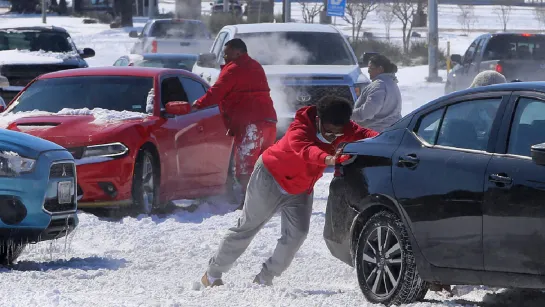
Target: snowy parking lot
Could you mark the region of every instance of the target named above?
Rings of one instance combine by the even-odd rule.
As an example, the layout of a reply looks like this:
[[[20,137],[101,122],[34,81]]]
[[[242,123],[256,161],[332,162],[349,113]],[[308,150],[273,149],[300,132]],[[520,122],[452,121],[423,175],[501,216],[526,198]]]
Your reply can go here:
[[[252,283],[254,276],[272,252],[280,235],[280,218],[276,215],[258,235],[230,272],[224,275],[225,287],[202,289],[200,279],[206,268],[208,259],[215,251],[225,231],[236,223],[240,211],[218,199],[209,200],[193,212],[178,210],[163,216],[140,216],[136,218],[127,217],[120,220],[103,218],[84,212],[79,212],[80,224],[70,236],[59,240],[29,246],[13,267],[1,269],[2,275],[0,294],[3,298],[2,306],[262,306],[378,306],[366,302],[358,285],[355,270],[333,257],[327,249],[322,236],[329,183],[333,175],[330,171],[316,184],[310,234],[288,270],[274,281],[274,287],[262,287]],[[127,35],[131,29],[111,29],[105,24],[83,24],[80,18],[50,16],[47,24],[64,27],[68,30],[79,48],[90,47],[96,51],[96,56],[87,60],[90,66],[110,66],[119,57],[126,54],[135,40]],[[496,289],[456,285],[454,298],[429,292],[424,302],[407,305],[416,307],[441,306],[521,306],[530,307],[545,306],[545,294],[539,291]],[[428,66],[400,68],[398,78],[404,101],[402,114],[406,114],[423,104],[442,95],[444,84],[430,84],[425,81],[428,71]],[[450,39],[454,53],[464,52],[473,38],[484,32],[475,31],[468,36],[460,36],[461,31],[441,31],[441,47]],[[0,15],[0,27],[13,26],[42,25],[40,16],[16,16]],[[440,27],[452,29],[458,26],[455,19],[455,7],[440,8]],[[484,17],[475,28],[501,28],[500,22],[495,22],[485,7],[476,12]],[[524,20],[529,13],[522,9],[515,12],[513,27],[519,29],[539,26]],[[382,31],[383,26],[377,23],[374,14],[366,27],[371,31]],[[136,18],[134,27],[140,30],[146,20]],[[293,6],[293,16],[296,20],[301,14]],[[163,8],[167,10],[173,5],[163,3]],[[444,79],[447,73],[440,70],[440,74]],[[399,31],[394,23],[393,30]]]

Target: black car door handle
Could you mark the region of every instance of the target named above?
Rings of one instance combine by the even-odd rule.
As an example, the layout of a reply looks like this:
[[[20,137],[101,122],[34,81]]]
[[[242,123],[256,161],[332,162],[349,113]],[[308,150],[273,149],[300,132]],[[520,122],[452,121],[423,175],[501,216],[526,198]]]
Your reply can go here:
[[[420,161],[416,154],[409,154],[402,157],[399,157],[398,164],[399,166],[403,166],[412,167],[416,166],[419,162]]]
[[[505,184],[511,184],[512,182],[512,178],[509,177],[502,174],[493,174],[489,175],[489,181],[491,182]]]

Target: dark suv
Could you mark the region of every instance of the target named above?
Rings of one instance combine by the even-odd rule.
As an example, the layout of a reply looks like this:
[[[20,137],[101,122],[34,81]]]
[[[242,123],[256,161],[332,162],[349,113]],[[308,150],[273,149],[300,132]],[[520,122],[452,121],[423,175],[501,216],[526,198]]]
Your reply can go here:
[[[387,305],[408,303],[424,298],[430,282],[526,288],[545,288],[545,126],[545,82],[518,82],[476,88],[453,93],[433,101],[414,111],[374,138],[347,144],[343,150],[347,160],[336,166],[327,205],[324,235],[328,248],[334,256],[356,269],[361,290],[369,301]]]
[[[42,74],[66,69],[81,68],[89,67],[84,58],[92,57],[96,54],[93,49],[87,48],[80,50],[77,49],[68,32],[63,28],[52,26],[39,26],[35,27],[26,27],[0,28],[0,76],[7,78],[7,83],[4,78],[0,83],[0,95],[7,103],[31,81],[36,77]],[[24,56],[22,61],[21,57],[12,55],[16,52],[20,53]]]

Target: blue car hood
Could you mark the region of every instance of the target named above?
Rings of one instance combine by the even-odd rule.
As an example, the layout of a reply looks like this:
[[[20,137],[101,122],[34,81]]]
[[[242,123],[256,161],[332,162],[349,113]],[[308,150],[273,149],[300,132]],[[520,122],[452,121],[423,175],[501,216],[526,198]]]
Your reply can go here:
[[[11,151],[16,153],[23,157],[35,159],[43,152],[53,150],[65,150],[64,148],[52,142],[20,132],[13,131],[5,129],[0,129],[0,151]]]

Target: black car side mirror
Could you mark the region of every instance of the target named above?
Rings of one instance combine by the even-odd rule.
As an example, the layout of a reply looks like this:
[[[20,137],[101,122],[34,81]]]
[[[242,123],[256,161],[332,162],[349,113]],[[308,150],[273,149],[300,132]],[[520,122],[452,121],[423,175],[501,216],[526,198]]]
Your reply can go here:
[[[538,144],[531,146],[531,157],[534,163],[538,165],[545,165],[545,143],[540,143],[542,144]]]
[[[134,38],[138,38],[139,36],[139,35],[137,31],[132,30],[132,31],[129,32],[129,37]]]
[[[453,54],[450,56],[450,60],[454,63],[462,64],[460,63],[462,63],[462,59],[461,55],[457,54]]]
[[[95,51],[93,49],[89,48],[84,48],[80,54],[82,58],[87,58],[96,56],[95,55]]]

